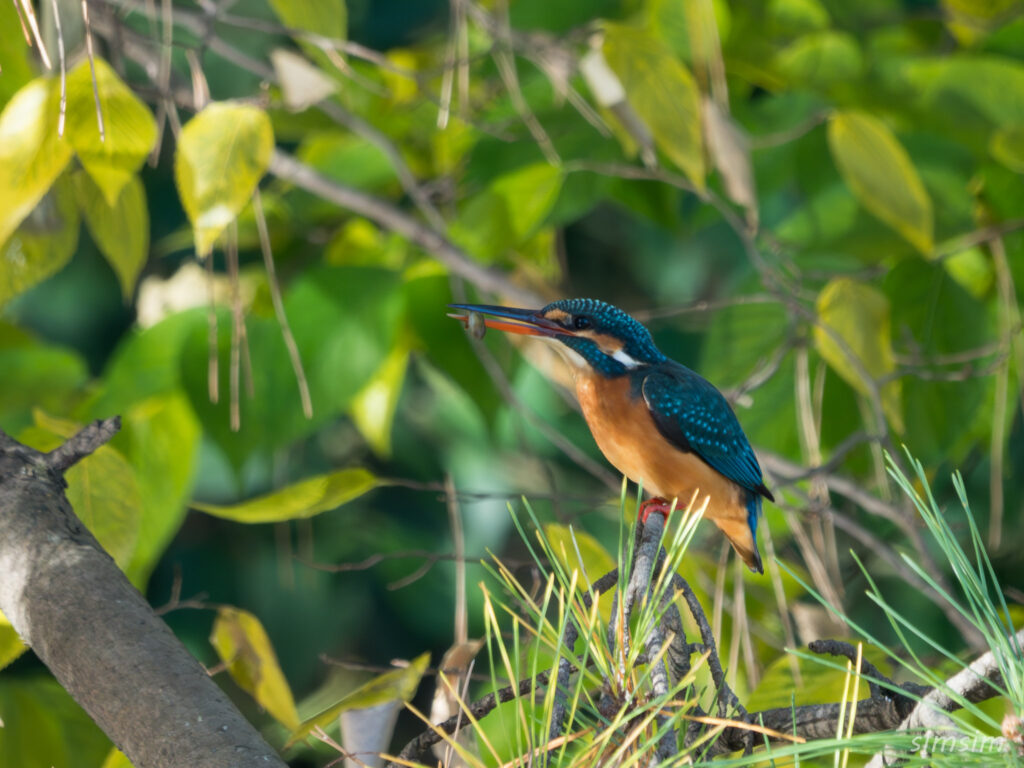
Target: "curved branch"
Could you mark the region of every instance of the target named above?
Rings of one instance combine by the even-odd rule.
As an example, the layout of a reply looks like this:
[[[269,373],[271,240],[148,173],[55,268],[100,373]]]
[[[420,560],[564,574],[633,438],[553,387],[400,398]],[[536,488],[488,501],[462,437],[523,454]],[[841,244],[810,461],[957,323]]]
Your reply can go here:
[[[244,768],[255,765],[284,768],[284,763],[239,712],[133,586],[73,512],[64,494],[63,471],[105,443],[120,427],[117,417],[90,424],[60,447],[47,455],[26,447],[0,431],[0,608],[20,635],[64,687],[138,768]]]

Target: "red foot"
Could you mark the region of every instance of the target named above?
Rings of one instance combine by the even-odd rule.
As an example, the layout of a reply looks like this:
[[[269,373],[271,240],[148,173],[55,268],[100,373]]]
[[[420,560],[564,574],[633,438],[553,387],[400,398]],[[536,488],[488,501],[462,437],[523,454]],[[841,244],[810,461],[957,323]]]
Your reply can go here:
[[[646,524],[648,517],[652,514],[660,514],[664,516],[667,522],[668,516],[672,508],[672,503],[661,497],[655,497],[641,503],[638,513],[641,524]]]

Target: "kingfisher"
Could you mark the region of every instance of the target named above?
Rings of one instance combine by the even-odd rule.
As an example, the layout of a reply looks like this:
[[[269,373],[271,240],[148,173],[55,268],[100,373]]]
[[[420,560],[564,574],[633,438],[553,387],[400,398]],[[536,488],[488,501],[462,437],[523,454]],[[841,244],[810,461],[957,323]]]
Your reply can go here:
[[[572,369],[578,401],[588,426],[601,452],[621,473],[653,495],[640,508],[641,523],[653,512],[668,516],[673,501],[709,497],[704,514],[721,529],[745,564],[755,573],[764,573],[755,535],[763,498],[774,501],[754,452],[729,403],[717,388],[696,372],[664,355],[655,345],[647,328],[619,308],[600,300],[579,298],[555,301],[538,310],[491,305],[453,304],[449,307],[469,313],[449,315],[481,333],[487,328],[537,337],[553,342]]]

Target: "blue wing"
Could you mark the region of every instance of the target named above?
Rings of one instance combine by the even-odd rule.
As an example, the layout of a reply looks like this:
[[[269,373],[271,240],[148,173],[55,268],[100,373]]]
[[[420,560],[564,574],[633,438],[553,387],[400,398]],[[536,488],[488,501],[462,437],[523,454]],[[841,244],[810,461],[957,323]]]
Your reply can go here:
[[[675,364],[670,367],[659,367],[644,378],[641,388],[644,398],[660,433],[682,450],[693,452],[719,473],[754,494],[759,494],[774,502],[772,494],[764,485],[762,472],[755,455],[734,413],[722,394],[710,383],[696,373],[681,365]]]

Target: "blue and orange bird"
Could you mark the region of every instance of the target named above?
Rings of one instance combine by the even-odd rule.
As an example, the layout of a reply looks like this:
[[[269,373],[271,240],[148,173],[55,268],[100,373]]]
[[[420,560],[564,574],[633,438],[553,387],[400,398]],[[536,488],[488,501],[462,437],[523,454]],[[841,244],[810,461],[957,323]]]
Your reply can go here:
[[[626,313],[605,302],[592,299],[558,300],[538,310],[489,305],[453,304],[449,306],[471,314],[450,316],[467,324],[483,315],[485,327],[552,340],[571,366],[581,409],[596,443],[611,464],[654,496],[641,506],[641,521],[654,512],[667,515],[672,498],[685,505],[697,492],[699,500],[709,497],[705,515],[721,529],[748,567],[759,574],[764,572],[755,537],[763,497],[774,501],[749,442],[727,400],[711,383],[689,368],[666,357],[657,349],[647,328]]]

